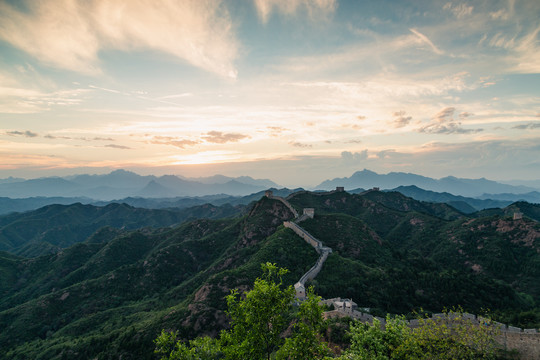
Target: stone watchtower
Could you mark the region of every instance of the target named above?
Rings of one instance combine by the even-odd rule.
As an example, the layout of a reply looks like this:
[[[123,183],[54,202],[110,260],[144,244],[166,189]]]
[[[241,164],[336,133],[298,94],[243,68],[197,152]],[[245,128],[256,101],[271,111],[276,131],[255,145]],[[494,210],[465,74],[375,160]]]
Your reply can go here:
[[[306,299],[306,296],[305,287],[302,283],[298,282],[294,285],[294,286],[296,293],[296,298],[297,298],[302,301]]]
[[[265,192],[265,196],[268,198],[272,198],[273,196],[273,191],[269,190],[266,190]]]
[[[337,186],[335,191],[338,192],[342,192],[346,191],[343,189],[345,188],[341,186]]]
[[[314,214],[315,210],[314,208],[303,208],[303,214],[304,216],[312,219],[314,218]]]

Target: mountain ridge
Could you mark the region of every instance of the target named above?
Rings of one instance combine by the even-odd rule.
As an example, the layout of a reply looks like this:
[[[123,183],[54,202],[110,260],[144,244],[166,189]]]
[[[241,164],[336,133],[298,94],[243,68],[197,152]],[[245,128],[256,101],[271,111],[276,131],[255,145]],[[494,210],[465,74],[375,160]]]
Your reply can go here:
[[[200,196],[224,193],[231,195],[246,195],[259,191],[267,189],[269,184],[278,186],[268,179],[255,179],[245,176],[234,178],[221,176],[218,180],[225,182],[212,183],[207,181],[203,183],[171,175],[156,176],[152,175],[143,176],[126,170],[116,170],[108,174],[102,175],[92,175],[86,174],[63,177],[49,177],[25,180],[15,179],[0,181],[0,197],[20,198],[61,196],[66,197],[87,197],[96,200],[110,200],[150,193],[153,197],[167,195],[167,197],[182,196]],[[163,188],[157,190],[158,185]]]
[[[370,188],[377,187],[383,189],[392,189],[401,186],[406,186],[413,185],[423,189],[439,192],[447,192],[452,194],[471,197],[480,196],[485,193],[513,193],[521,194],[537,190],[537,189],[520,185],[521,186],[517,186],[505,184],[483,178],[477,179],[467,179],[450,176],[444,177],[438,180],[420,175],[408,173],[396,172],[391,172],[387,174],[378,174],[366,169],[353,173],[350,177],[336,178],[324,181],[314,188],[328,191],[342,185],[345,189],[366,188]]]

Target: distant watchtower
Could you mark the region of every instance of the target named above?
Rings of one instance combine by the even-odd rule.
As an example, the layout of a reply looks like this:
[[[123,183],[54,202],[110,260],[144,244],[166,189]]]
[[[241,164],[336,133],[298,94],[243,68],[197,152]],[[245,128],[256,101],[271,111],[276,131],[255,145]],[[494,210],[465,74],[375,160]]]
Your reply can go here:
[[[303,215],[310,218],[314,218],[314,214],[315,210],[314,208],[303,208]]]
[[[523,217],[523,213],[519,212],[514,212],[513,219],[514,220],[521,220]]]
[[[273,196],[273,191],[269,190],[266,190],[265,192],[265,196],[268,198],[272,198]]]
[[[306,296],[305,287],[302,283],[298,282],[294,285],[294,286],[296,293],[296,298],[302,301],[306,299]]]
[[[337,186],[335,191],[338,192],[342,192],[346,191],[343,189],[345,188],[341,186]]]

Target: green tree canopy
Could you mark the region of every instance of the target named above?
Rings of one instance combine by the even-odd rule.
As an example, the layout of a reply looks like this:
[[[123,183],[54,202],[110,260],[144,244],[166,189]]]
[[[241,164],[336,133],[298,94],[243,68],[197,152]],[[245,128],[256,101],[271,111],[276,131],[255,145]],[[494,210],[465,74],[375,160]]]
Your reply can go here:
[[[287,359],[304,360],[321,359],[329,354],[328,346],[322,339],[320,332],[323,326],[322,307],[318,304],[320,297],[315,296],[311,288],[308,292],[307,300],[295,307],[295,292],[292,286],[283,287],[282,278],[288,271],[271,263],[262,264],[263,275],[255,280],[253,288],[242,296],[235,288],[227,298],[228,314],[230,318],[230,329],[222,331],[219,338],[214,340],[206,337],[196,339],[186,343],[177,339],[177,333],[164,332],[155,340],[156,348],[155,352],[161,355],[161,360],[221,359],[242,360]],[[285,339],[284,333],[291,327],[291,335]]]

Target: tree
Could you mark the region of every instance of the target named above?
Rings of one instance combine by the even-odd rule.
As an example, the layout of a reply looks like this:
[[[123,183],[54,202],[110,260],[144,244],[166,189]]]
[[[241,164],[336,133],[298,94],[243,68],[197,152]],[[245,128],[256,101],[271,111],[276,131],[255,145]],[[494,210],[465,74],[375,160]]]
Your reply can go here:
[[[409,359],[413,360],[428,359],[459,359],[464,360],[471,359],[496,359],[499,347],[495,340],[498,331],[489,318],[484,318],[478,323],[463,316],[462,312],[450,311],[445,311],[443,316],[432,318],[418,318],[418,327],[411,329],[403,317],[387,318],[384,329],[376,318],[372,325],[355,322],[350,327],[351,344],[350,349],[345,352],[341,359],[353,360],[368,359],[382,360],[393,359]]]
[[[262,264],[263,276],[256,279],[252,290],[246,293],[245,298],[241,300],[237,289],[233,290],[227,297],[228,314],[231,319],[231,329],[222,331],[221,336],[222,347],[227,359],[270,359],[272,353],[278,349],[284,341],[281,335],[288,326],[290,321],[290,311],[295,292],[292,285],[282,289],[282,278],[288,271],[271,263]]]
[[[206,336],[204,337],[199,337],[190,341],[188,345],[178,339],[178,332],[167,332],[162,330],[161,334],[154,342],[156,345],[155,353],[160,354],[162,360],[215,360],[223,358],[219,342],[215,339]]]
[[[480,318],[478,323],[463,316],[462,311],[444,311],[443,316],[431,318],[419,318],[419,328],[414,330],[415,339],[425,358],[452,359],[495,359],[500,346],[495,342],[495,336],[500,335],[500,329],[494,326],[493,322],[488,317]]]
[[[307,299],[300,304],[293,329],[293,333],[291,337],[285,339],[285,344],[276,352],[276,360],[303,360],[324,359],[330,355],[330,350],[326,342],[323,341],[320,333],[325,324],[322,317],[323,309],[319,304],[321,297],[314,294],[313,287],[309,287],[307,295]]]
[[[274,357],[281,360],[290,359],[301,360],[323,359],[329,352],[328,346],[323,342],[319,333],[324,323],[322,316],[322,308],[318,303],[320,298],[314,295],[312,287],[308,292],[308,299],[297,307],[293,306],[295,292],[293,286],[283,287],[282,278],[288,271],[283,268],[278,268],[275,264],[267,263],[262,265],[263,275],[255,280],[253,288],[242,297],[235,288],[227,298],[228,314],[230,318],[230,329],[221,331],[219,339],[198,338],[187,343],[177,339],[178,332],[163,332],[155,341],[156,347],[155,352],[161,355],[162,360],[222,359],[241,360],[268,360]],[[292,322],[292,334],[289,339],[284,336]]]
[[[407,359],[420,359],[416,357],[417,351],[417,347],[412,336],[412,332],[407,323],[402,316],[393,318],[387,316],[386,322],[384,328],[379,320],[375,318],[372,324],[365,324],[355,320],[350,327],[351,347],[339,358],[345,360],[372,360]]]

